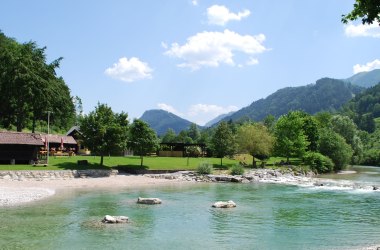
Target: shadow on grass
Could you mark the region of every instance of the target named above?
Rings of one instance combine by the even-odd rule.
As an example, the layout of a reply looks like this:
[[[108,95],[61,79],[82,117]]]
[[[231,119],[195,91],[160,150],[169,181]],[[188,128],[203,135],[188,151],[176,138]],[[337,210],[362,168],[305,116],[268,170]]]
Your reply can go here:
[[[221,166],[220,164],[213,164],[213,168],[216,170],[228,170],[231,166],[232,168],[232,164],[226,164]]]
[[[60,169],[67,170],[75,170],[92,169],[111,169],[107,166],[101,166],[100,164],[96,163],[88,163],[85,165],[78,165],[77,163],[69,162],[63,162],[65,163],[61,163],[55,164],[56,167]]]

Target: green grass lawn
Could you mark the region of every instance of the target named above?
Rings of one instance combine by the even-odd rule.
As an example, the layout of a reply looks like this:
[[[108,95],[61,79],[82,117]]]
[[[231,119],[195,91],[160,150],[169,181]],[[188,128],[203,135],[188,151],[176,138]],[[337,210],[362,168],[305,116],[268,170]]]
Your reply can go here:
[[[99,165],[100,161],[100,156],[75,156],[69,157],[65,156],[57,157],[49,157],[49,165],[46,167],[42,166],[22,165],[0,165],[0,170],[56,170],[79,169],[106,169],[119,166],[135,168],[140,168],[140,157],[136,156],[126,157],[117,157],[113,156],[109,157],[104,157],[104,165],[103,167]],[[220,158],[191,158],[169,157],[157,157],[153,156],[151,157],[145,156],[143,163],[145,169],[154,170],[196,170],[200,162],[209,162],[213,164],[216,169],[220,168]],[[239,162],[231,159],[223,158],[223,165],[222,169],[226,169]],[[77,161],[79,160],[88,160],[88,166],[78,166]]]

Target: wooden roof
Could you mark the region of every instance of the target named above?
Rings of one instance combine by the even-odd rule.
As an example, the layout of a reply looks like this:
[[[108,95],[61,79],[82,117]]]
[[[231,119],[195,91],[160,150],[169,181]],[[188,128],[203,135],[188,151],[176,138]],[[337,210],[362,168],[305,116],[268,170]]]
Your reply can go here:
[[[77,142],[76,141],[72,136],[60,135],[49,134],[49,143],[55,143],[60,144],[62,139],[63,141],[63,143],[66,144],[75,144],[76,146]],[[47,137],[47,134],[42,134],[41,137],[42,137],[42,141],[45,142],[45,138]]]
[[[0,144],[4,144],[9,145],[9,144],[28,145],[33,145],[42,146],[44,145],[42,140],[41,135],[32,133],[15,132],[5,131],[0,131]]]

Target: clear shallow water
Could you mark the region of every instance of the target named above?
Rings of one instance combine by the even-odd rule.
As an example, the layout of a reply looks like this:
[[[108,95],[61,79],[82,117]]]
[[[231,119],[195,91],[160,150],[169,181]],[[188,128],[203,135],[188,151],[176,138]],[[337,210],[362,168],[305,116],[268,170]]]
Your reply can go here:
[[[380,244],[380,191],[340,190],[310,187],[303,187],[274,184],[222,184],[218,183],[146,189],[126,189],[118,191],[71,191],[44,201],[16,208],[0,208],[0,249],[348,249]],[[107,214],[114,215],[125,215],[130,217],[131,224],[103,225],[98,222]],[[138,205],[135,200],[139,197],[157,197],[163,199],[163,204],[154,206]],[[232,199],[238,206],[232,209],[215,209],[210,206],[216,201]],[[357,174],[348,177],[365,183],[367,177]],[[375,174],[368,174],[371,181]],[[328,177],[344,178],[336,175]]]

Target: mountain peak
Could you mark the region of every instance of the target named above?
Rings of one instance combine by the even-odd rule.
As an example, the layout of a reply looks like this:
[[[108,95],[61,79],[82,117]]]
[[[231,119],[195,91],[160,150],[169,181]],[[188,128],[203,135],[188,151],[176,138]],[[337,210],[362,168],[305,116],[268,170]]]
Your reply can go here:
[[[144,121],[149,124],[151,128],[155,130],[158,135],[162,135],[166,133],[169,128],[173,129],[177,134],[183,130],[188,129],[192,123],[193,122],[191,122],[176,115],[170,112],[164,110],[158,109],[151,109],[153,110],[148,110],[144,112],[140,119]]]

